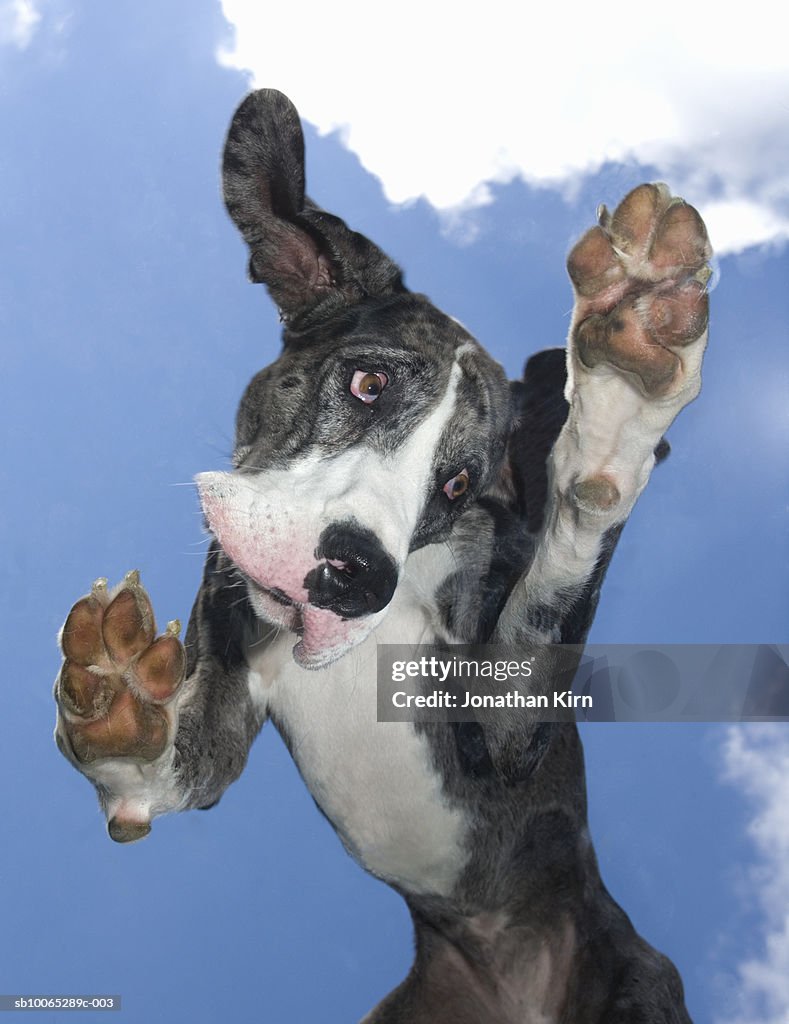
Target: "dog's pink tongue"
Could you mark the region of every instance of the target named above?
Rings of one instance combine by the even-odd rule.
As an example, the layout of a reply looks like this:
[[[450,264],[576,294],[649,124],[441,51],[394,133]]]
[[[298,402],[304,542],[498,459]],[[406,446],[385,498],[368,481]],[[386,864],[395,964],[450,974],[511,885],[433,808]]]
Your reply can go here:
[[[338,658],[357,642],[363,639],[371,628],[370,618],[345,620],[328,610],[306,605],[301,609],[303,624],[302,638],[292,651],[296,662],[304,668],[317,669],[329,664]]]

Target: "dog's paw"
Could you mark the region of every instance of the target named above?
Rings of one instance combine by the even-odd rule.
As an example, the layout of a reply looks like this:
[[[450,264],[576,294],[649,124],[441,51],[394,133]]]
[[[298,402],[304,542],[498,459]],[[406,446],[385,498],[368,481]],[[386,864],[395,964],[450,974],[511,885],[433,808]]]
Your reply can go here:
[[[702,218],[694,208],[672,194],[664,184],[642,184],[627,195],[611,215],[604,206],[598,210],[599,223],[579,240],[568,257],[568,269],[577,296],[570,341],[576,372],[620,373],[646,398],[689,401],[697,393],[708,319],[708,300],[706,285],[711,273],[708,265],[712,252]]]
[[[171,748],[177,723],[174,700],[185,678],[186,654],[178,636],[180,624],[174,620],[158,638],[151,603],[139,580],[139,574],[134,570],[111,592],[103,578],[94,583],[91,593],[74,604],[59,637],[64,659],[54,690],[60,715],[56,735],[61,750],[96,785],[108,813],[110,836],[121,842],[143,837],[150,829],[145,797],[129,797],[144,782],[151,766]]]

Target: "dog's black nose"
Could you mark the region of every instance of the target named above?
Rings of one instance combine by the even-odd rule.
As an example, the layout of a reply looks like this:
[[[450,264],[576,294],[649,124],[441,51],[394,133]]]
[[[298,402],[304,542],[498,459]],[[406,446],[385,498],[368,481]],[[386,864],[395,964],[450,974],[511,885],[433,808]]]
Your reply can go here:
[[[357,524],[334,524],[323,531],[316,552],[316,557],[326,560],[306,575],[304,583],[309,595],[309,602],[317,607],[328,609],[345,618],[362,617],[382,610],[392,599],[398,580],[397,567],[375,535]]]

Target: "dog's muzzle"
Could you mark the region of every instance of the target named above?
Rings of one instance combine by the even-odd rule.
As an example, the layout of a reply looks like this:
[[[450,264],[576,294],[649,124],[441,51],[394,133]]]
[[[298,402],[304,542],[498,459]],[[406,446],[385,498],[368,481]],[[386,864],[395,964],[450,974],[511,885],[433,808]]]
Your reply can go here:
[[[398,563],[375,532],[355,519],[349,504],[328,510],[325,502],[313,497],[311,489],[275,473],[255,477],[234,473],[204,473],[197,478],[201,502],[209,527],[230,559],[246,575],[253,607],[262,618],[289,629],[301,638],[293,650],[296,661],[308,668],[321,668],[363,641],[385,614],[398,586]],[[341,516],[327,522],[326,515]]]

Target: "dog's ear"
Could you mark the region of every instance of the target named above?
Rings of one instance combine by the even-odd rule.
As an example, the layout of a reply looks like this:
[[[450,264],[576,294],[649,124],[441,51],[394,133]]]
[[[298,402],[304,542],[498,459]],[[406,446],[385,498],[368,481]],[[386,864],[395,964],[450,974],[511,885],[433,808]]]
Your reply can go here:
[[[252,281],[265,283],[284,320],[294,327],[306,327],[369,295],[385,295],[405,290],[399,268],[364,236],[350,230],[343,221],[319,209],[305,196],[304,143],[298,112],[288,98],[275,90],[260,90],[249,95],[235,112],[225,145],[223,163],[223,184],[226,207],[250,249],[249,273]]]

